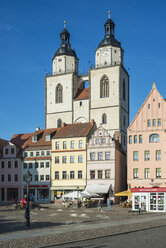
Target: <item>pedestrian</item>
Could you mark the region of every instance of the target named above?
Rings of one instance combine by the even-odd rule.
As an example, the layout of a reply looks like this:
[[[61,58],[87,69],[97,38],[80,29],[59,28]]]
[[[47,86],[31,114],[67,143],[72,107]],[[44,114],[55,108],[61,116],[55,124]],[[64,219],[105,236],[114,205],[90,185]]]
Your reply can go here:
[[[99,200],[98,205],[98,210],[100,213],[102,208],[102,204],[101,200]]]
[[[107,198],[107,207],[110,212],[111,209],[111,199],[109,198]]]

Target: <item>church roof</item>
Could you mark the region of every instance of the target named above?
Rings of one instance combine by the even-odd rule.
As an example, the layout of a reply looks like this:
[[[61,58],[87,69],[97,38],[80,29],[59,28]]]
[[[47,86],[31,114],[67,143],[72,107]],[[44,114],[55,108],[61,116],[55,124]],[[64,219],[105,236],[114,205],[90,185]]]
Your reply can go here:
[[[76,96],[74,99],[75,100],[80,100],[89,99],[89,88],[86,88],[82,89],[78,89]]]

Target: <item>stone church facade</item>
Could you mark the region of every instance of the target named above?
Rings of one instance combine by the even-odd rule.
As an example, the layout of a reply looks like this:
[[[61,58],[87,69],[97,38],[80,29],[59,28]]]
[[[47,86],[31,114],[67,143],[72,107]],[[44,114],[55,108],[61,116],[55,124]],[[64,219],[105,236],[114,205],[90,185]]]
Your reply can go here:
[[[105,24],[105,35],[103,40],[99,44],[95,52],[95,68],[89,68],[89,73],[85,76],[79,76],[79,61],[75,51],[71,48],[70,39],[70,35],[66,28],[66,24],[64,24],[64,28],[60,35],[61,41],[60,47],[56,52],[52,60],[53,66],[52,75],[45,78],[45,122],[46,128],[53,128],[60,127],[63,121],[68,124],[80,122],[89,122],[94,119],[98,128],[101,124],[113,138],[115,133],[117,130],[121,134],[123,147],[126,151],[127,143],[127,128],[129,124],[129,76],[124,66],[123,57],[124,59],[124,52],[121,46],[121,43],[115,39],[114,32],[115,23],[111,19],[109,13],[109,17]],[[89,88],[85,88],[85,81],[89,81]]]

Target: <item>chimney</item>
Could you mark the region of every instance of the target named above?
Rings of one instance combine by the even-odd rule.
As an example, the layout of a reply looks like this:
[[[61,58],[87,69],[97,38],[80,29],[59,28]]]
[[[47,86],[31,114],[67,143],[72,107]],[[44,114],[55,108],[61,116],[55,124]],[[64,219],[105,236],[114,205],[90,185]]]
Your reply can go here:
[[[36,127],[36,131],[40,131],[40,127]]]
[[[91,120],[91,124],[93,127],[94,123],[94,119]]]
[[[62,127],[65,127],[66,125],[66,123],[64,121],[62,124]]]

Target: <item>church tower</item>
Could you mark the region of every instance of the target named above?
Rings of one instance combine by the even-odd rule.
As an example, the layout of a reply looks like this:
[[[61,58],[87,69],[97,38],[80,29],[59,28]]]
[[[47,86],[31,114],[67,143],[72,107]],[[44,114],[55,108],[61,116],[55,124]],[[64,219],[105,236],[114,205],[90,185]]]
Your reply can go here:
[[[52,60],[53,65],[52,76],[46,76],[45,81],[45,124],[46,128],[54,128],[62,126],[62,122],[69,123],[67,124],[73,123],[73,98],[76,94],[78,90],[78,65],[79,61],[74,50],[71,49],[70,39],[70,35],[66,28],[66,22],[64,22],[64,28],[60,35],[61,41],[60,48],[56,51],[54,56]]]
[[[114,33],[115,25],[110,16],[110,10],[109,13],[108,19],[105,24],[105,35],[103,40],[99,44],[96,50],[95,57],[95,69],[90,69],[89,74],[90,100],[90,119],[94,119],[98,127],[101,123],[105,129],[108,130],[113,138],[115,133],[117,130],[121,134],[122,142],[125,151],[127,147],[127,128],[129,124],[129,77],[128,73],[124,67],[123,60],[124,52],[119,41],[116,40]]]

